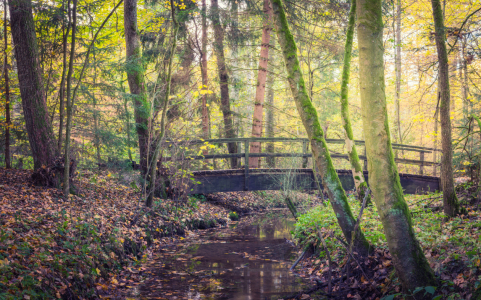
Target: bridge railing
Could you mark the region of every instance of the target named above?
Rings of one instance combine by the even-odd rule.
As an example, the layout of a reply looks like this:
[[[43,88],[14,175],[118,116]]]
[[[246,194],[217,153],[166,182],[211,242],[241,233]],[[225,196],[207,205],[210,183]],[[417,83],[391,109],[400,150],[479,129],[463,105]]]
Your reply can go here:
[[[182,146],[207,145],[233,143],[237,143],[238,153],[197,155],[192,155],[181,157],[164,157],[162,161],[198,160],[202,160],[236,158],[244,158],[244,167],[246,176],[248,176],[249,170],[249,157],[299,157],[303,158],[301,162],[301,168],[307,168],[308,164],[308,159],[312,157],[312,153],[309,150],[309,140],[306,138],[225,138],[221,139],[205,139],[178,141],[167,140],[165,143],[166,146],[173,145]],[[412,152],[419,153],[419,159],[395,158],[397,164],[415,165],[419,166],[419,174],[424,175],[424,168],[428,166],[433,166],[433,174],[437,174],[435,170],[440,164],[434,161],[427,161],[424,155],[441,150],[432,148],[392,143],[393,150],[398,150],[404,152]],[[250,142],[259,142],[263,143],[270,142],[283,142],[302,143],[302,153],[250,153]],[[359,155],[360,160],[364,160],[364,169],[367,170],[367,160],[364,141],[360,140],[355,140],[355,145],[364,146],[364,151],[362,155]],[[349,159],[347,154],[339,153],[331,151],[331,158]],[[326,139],[327,144],[343,144],[346,142],[342,139]],[[241,167],[239,159],[237,167]]]

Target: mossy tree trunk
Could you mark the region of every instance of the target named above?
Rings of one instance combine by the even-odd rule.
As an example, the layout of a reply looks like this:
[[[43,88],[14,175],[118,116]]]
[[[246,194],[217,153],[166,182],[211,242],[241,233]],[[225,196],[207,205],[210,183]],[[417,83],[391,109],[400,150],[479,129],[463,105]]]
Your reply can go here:
[[[356,0],[352,0],[350,11],[345,45],[344,62],[342,74],[341,87],[341,113],[343,124],[345,139],[345,143],[347,150],[356,190],[358,194],[360,202],[362,203],[365,193],[367,190],[368,186],[363,174],[363,169],[361,164],[359,158],[355,144],[350,118],[348,97],[350,74],[350,67],[352,55],[353,40],[356,15]],[[369,196],[367,203],[370,203],[370,196]]]
[[[144,85],[144,68],[142,63],[142,59],[140,39],[137,22],[137,0],[124,0],[124,26],[126,46],[126,69],[128,82],[133,101],[134,108],[135,126],[138,137],[139,143],[140,165],[143,176],[147,176],[148,172],[149,138],[148,125],[149,115],[149,106],[146,102],[146,95]]]
[[[328,192],[331,204],[335,212],[339,224],[348,243],[353,239],[353,250],[363,256],[368,255],[370,247],[362,232],[358,230],[353,238],[352,235],[355,225],[355,220],[349,206],[346,194],[342,186],[329,154],[323,131],[320,125],[317,112],[312,103],[309,97],[300,67],[297,51],[297,47],[292,34],[291,34],[284,9],[281,0],[271,0],[274,13],[274,23],[277,33],[279,43],[282,50],[288,76],[288,81],[297,109],[309,138],[314,159],[319,170],[324,185]]]
[[[56,155],[55,139],[51,123],[48,114],[39,58],[31,0],[10,0],[9,4],[12,36],[14,45],[20,91],[27,132],[32,153],[35,169],[41,168],[43,164],[45,167],[52,162]]]
[[[229,89],[229,77],[225,61],[224,46],[224,34],[225,30],[222,25],[219,10],[218,0],[211,0],[211,6],[212,18],[214,30],[214,48],[217,58],[217,64],[219,77],[221,105],[221,110],[223,114],[224,122],[225,138],[235,138],[236,136],[235,129],[233,125],[233,114],[230,106]],[[227,144],[228,148],[228,152],[232,154],[237,153],[237,144],[234,142]],[[231,168],[234,169],[237,167],[237,158],[231,158]]]
[[[453,170],[452,155],[453,155],[451,125],[450,102],[449,70],[448,59],[445,40],[445,31],[443,13],[440,0],[432,0],[433,16],[435,27],[435,38],[437,49],[439,65],[439,86],[440,98],[439,111],[441,127],[441,145],[443,154],[441,158],[441,179],[443,194],[443,199],[444,213],[451,217],[459,214],[460,208],[454,186]]]
[[[263,26],[259,64],[259,68],[257,80],[256,94],[255,94],[253,118],[251,137],[262,137],[264,101],[266,86],[269,55],[269,44],[271,36],[270,35],[272,24],[272,9],[269,0],[264,0],[264,8],[265,18]],[[261,153],[261,142],[250,142],[250,153]],[[259,168],[260,157],[249,157],[249,166],[252,168]]]
[[[357,0],[358,35],[361,99],[363,126],[367,153],[370,186],[384,229],[390,252],[393,258],[393,262],[403,287],[412,292],[417,287],[435,285],[434,275],[414,234],[410,212],[404,198],[397,168],[394,159],[390,136],[385,93],[384,70],[383,24],[382,19],[381,0]]]

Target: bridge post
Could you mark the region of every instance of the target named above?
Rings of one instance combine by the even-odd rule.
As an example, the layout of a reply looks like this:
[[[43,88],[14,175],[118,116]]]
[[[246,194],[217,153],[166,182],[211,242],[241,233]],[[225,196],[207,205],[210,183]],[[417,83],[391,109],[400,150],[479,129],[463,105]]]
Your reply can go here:
[[[425,154],[422,150],[420,153],[420,159],[421,163],[419,169],[420,175],[423,175],[423,171],[424,161]]]
[[[308,146],[308,141],[303,141],[303,145],[302,152],[303,154],[307,154]],[[304,168],[307,168],[308,164],[308,157],[303,157],[302,162],[302,166],[300,167]]]
[[[249,139],[248,139],[244,141],[244,145],[245,149],[244,148],[245,168],[245,173],[244,190],[247,191],[249,190],[248,184],[249,172]]]
[[[365,157],[363,169],[365,171],[367,171],[368,167],[367,160],[367,156],[366,147],[364,147],[364,157]]]
[[[241,154],[242,152],[242,142],[238,142],[237,145],[237,150],[238,154]],[[239,168],[240,170],[241,166],[241,159],[240,157],[237,161],[237,168]]]

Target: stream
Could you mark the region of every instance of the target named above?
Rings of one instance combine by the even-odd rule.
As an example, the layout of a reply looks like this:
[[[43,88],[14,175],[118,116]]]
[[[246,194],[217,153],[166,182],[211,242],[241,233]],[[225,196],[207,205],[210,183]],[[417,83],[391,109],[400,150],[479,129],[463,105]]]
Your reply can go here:
[[[290,217],[286,217],[282,211],[274,214],[258,215],[246,218],[225,228],[217,228],[199,231],[190,234],[180,244],[167,246],[160,252],[155,254],[146,267],[147,278],[131,292],[131,298],[140,299],[278,299],[309,287],[309,281],[298,276],[288,270],[297,257],[296,249],[287,239],[291,238],[290,232],[294,226],[294,220]]]

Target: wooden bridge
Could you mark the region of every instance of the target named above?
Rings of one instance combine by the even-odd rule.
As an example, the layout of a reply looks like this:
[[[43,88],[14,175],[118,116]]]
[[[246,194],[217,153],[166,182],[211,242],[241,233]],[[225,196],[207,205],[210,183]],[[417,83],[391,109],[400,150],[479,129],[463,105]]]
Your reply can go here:
[[[308,139],[270,138],[236,138],[234,139],[216,139],[183,141],[177,142],[171,141],[165,142],[168,148],[185,149],[181,151],[170,151],[174,154],[170,157],[164,157],[162,161],[182,161],[190,164],[190,169],[196,166],[204,169],[212,165],[211,160],[238,158],[238,169],[210,170],[201,170],[193,171],[193,178],[196,183],[190,185],[189,194],[236,191],[277,190],[287,189],[300,190],[311,190],[322,189],[322,180],[316,180],[312,167],[312,153],[308,150],[309,143]],[[419,154],[419,159],[403,158],[395,158],[396,164],[415,165],[419,167],[418,174],[400,174],[401,184],[406,194],[426,193],[441,189],[440,177],[424,175],[426,167],[433,167],[433,175],[440,163],[425,160],[426,156],[440,150],[423,147],[398,144],[393,144],[393,150],[403,152],[405,157],[415,153]],[[299,168],[249,168],[249,157],[271,157],[276,158],[297,157],[301,158]],[[249,153],[250,142],[301,143],[302,147],[298,146],[300,152],[294,153]],[[237,143],[238,153],[198,155],[191,149],[200,149],[205,148],[209,145],[218,145],[227,143]],[[342,184],[345,190],[354,190],[354,185],[351,170],[341,170],[337,171]],[[355,144],[364,148],[364,154],[358,157],[364,161],[364,175],[368,182],[367,162],[365,152],[364,141],[356,140]],[[331,151],[331,159],[349,159],[347,154]],[[327,143],[342,146],[344,139],[326,139]]]

